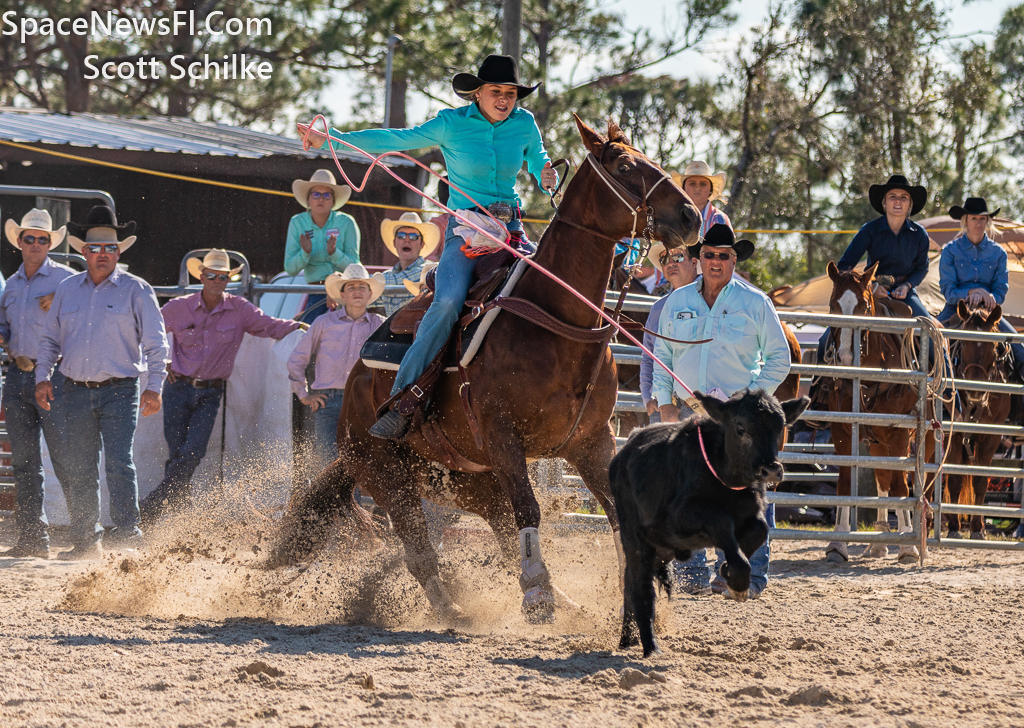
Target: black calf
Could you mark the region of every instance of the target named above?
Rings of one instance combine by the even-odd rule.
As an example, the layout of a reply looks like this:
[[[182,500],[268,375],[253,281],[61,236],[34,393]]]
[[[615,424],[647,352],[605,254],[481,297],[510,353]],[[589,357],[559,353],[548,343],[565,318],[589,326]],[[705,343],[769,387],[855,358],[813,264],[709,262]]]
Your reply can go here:
[[[645,658],[657,649],[652,627],[655,601],[654,577],[672,594],[666,566],[673,558],[686,561],[695,549],[714,546],[724,551],[727,562],[721,572],[737,601],[745,600],[750,584],[749,558],[767,540],[768,526],[765,517],[765,484],[782,480],[783,468],[777,457],[785,425],[792,425],[810,403],[806,397],[782,403],[762,390],[739,392],[726,402],[697,394],[709,416],[693,417],[681,423],[656,425],[635,431],[610,464],[611,487],[620,521],[620,533],[625,554],[624,616],[620,649],[642,642]]]

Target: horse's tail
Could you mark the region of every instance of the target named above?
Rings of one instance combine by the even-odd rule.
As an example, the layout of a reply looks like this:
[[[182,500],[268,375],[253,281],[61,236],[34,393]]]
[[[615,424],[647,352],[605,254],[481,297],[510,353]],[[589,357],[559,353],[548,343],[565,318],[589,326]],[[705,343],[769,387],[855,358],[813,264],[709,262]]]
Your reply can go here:
[[[307,558],[323,548],[336,524],[340,524],[354,541],[367,537],[374,538],[377,534],[371,514],[360,506],[354,497],[355,481],[345,470],[340,457],[306,486],[296,490],[289,502],[265,566],[272,568],[289,565]]]

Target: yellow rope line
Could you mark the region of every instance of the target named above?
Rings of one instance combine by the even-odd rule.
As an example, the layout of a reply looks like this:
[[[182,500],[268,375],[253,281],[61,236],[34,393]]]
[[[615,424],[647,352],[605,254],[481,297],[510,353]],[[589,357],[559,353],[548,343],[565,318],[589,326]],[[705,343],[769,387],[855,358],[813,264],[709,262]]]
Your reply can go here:
[[[0,144],[19,149],[112,168],[171,179],[226,188],[287,197],[293,197],[291,192],[273,190],[162,172],[104,161],[30,146],[1,139]],[[741,229],[734,232],[742,234],[855,234],[859,230],[784,230],[762,229]],[[348,201],[346,205],[421,213],[425,211],[420,208],[354,201]],[[960,232],[960,228],[931,228],[928,232]],[[521,221],[536,224],[547,224],[551,220],[524,218]],[[998,229],[1005,230],[1022,228],[1024,225],[1003,226],[999,224]]]

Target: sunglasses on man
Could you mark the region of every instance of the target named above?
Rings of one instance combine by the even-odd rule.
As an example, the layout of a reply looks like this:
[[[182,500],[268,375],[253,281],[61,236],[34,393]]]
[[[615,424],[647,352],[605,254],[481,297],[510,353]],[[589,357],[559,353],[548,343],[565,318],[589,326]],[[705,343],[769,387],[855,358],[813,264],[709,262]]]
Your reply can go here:
[[[309,194],[310,199],[321,200],[326,200],[333,199],[333,192],[329,191],[325,192],[314,191]]]
[[[718,253],[709,251],[703,251],[701,257],[705,260],[711,261],[717,259],[723,261],[727,261],[734,257],[734,254],[730,252],[722,252]]]
[[[106,253],[109,254],[117,253],[119,250],[119,244],[115,243],[111,243],[109,244],[88,244],[84,246],[85,250],[92,254]]]
[[[398,232],[395,237],[400,240],[407,239],[411,241],[417,241],[422,238],[421,234],[417,232]]]
[[[230,279],[230,274],[222,273],[207,272],[205,275],[208,281],[218,281],[225,282]]]
[[[37,244],[40,245],[50,245],[52,239],[48,236],[41,236],[21,235],[21,243],[31,245]]]
[[[677,254],[674,254],[670,256],[666,254],[660,257],[660,261],[663,267],[669,263],[675,263],[680,264],[686,262],[688,256],[684,253]]]

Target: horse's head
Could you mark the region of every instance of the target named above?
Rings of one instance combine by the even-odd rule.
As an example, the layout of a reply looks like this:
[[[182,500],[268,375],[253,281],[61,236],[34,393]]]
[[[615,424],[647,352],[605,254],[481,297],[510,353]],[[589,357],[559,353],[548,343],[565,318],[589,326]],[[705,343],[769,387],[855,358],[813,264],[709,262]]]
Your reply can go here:
[[[979,341],[953,340],[952,353],[952,363],[955,377],[961,379],[971,379],[983,381],[998,381],[1004,377],[1000,360],[1008,355],[1007,344],[991,341]],[[983,308],[971,309],[965,301],[961,300],[957,306],[957,313],[961,322],[959,328],[963,330],[996,333],[1001,316],[1001,306],[997,305],[990,311]],[[984,406],[988,402],[989,393],[971,390],[966,390],[962,393],[971,409]]]
[[[877,262],[862,273],[851,270],[843,272],[839,270],[834,262],[830,260],[826,271],[834,286],[830,300],[830,313],[834,315],[859,316],[874,316],[874,305],[871,290],[874,277],[878,266]],[[842,328],[839,332],[839,341],[838,352],[840,363],[844,366],[851,366],[853,362],[852,339],[852,329]]]
[[[666,249],[695,243],[701,223],[701,213],[690,199],[662,168],[631,145],[626,136],[618,126],[609,122],[606,139],[585,124],[579,117],[574,115],[583,142],[603,172],[597,187],[607,189],[613,202],[602,205],[599,212],[608,229],[616,231],[610,237],[626,237],[634,227],[633,211],[646,205],[648,212],[638,212],[636,228],[637,235],[646,228],[648,215],[652,216],[653,228],[651,237],[664,243]],[[604,194],[599,199],[607,199]]]

